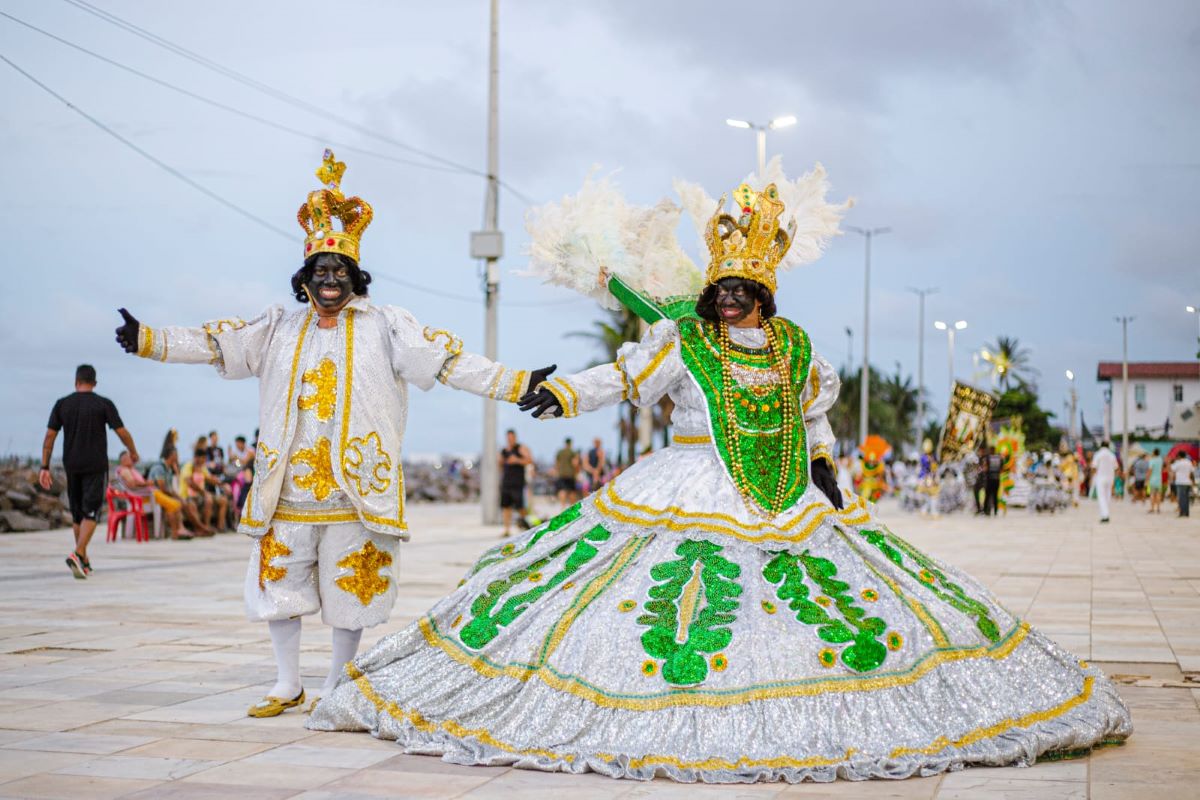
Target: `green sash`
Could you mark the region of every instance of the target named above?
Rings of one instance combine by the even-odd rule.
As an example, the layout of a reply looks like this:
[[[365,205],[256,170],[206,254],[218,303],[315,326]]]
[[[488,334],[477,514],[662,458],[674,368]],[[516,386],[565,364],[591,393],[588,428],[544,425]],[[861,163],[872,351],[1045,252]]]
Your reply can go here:
[[[745,370],[763,375],[763,385],[743,386],[735,378],[728,394],[734,407],[728,409],[718,325],[691,316],[677,320],[683,361],[705,396],[715,445],[731,476],[741,473],[746,479],[739,489],[745,497],[766,512],[779,515],[797,502],[809,484],[807,440],[800,399],[811,365],[811,344],[805,332],[792,322],[776,317],[768,320],[789,373],[788,403],[792,406],[790,430],[784,431],[784,392],[778,382],[769,382],[772,364],[769,350],[744,348],[730,342],[726,359]],[[791,464],[783,464],[785,444],[791,445]]]

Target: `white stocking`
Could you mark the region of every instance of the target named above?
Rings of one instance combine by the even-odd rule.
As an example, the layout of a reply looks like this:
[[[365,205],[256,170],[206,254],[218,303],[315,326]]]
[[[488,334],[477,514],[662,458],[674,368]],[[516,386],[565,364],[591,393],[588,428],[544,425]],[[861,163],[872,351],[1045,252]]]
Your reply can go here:
[[[354,659],[362,636],[362,628],[353,630],[334,627],[332,631],[332,656],[330,670],[322,689],[321,696],[328,696],[333,690],[342,675],[345,664]]]
[[[277,666],[277,681],[267,695],[289,700],[298,696],[302,689],[299,671],[299,659],[301,632],[301,618],[268,621],[268,624]]]

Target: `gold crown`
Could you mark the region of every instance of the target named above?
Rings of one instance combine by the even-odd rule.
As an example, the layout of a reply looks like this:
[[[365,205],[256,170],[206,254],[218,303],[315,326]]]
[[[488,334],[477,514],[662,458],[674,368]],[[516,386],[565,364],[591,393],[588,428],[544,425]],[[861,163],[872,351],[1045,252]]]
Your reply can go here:
[[[705,236],[711,259],[706,274],[706,284],[711,285],[724,278],[737,277],[759,282],[774,294],[777,284],[775,271],[790,247],[796,225],[793,219],[786,231],[780,228],[779,219],[784,210],[784,205],[779,199],[776,184],[770,184],[760,194],[743,183],[733,194],[742,213],[738,219],[724,212],[725,200],[723,196],[715,213],[706,227]]]
[[[305,258],[324,252],[337,253],[350,257],[357,263],[359,259],[359,244],[362,234],[372,221],[373,211],[370,204],[358,197],[345,198],[339,187],[347,165],[336,160],[332,150],[325,149],[322,166],[315,173],[319,180],[328,187],[310,192],[305,203],[298,209],[297,220],[306,233],[305,248]],[[340,221],[341,231],[334,230],[333,223],[335,218]]]

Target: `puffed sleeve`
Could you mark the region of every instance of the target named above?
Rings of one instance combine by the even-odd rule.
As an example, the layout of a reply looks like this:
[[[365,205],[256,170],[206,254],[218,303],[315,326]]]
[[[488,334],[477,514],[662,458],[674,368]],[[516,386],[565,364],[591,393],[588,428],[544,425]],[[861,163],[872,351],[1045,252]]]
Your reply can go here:
[[[405,309],[390,306],[383,309],[388,318],[392,356],[392,365],[396,376],[427,391],[437,382],[482,396],[513,403],[528,391],[529,371],[508,368],[481,355],[464,351],[462,340],[450,331],[423,326]]]
[[[627,400],[640,407],[653,405],[660,400],[685,369],[679,354],[679,336],[675,321],[667,319],[653,324],[639,342],[629,342],[619,348],[616,361],[590,368],[573,375],[551,378],[540,384],[554,394],[561,404],[564,416],[569,417]]]
[[[810,459],[825,458],[833,463],[833,450],[836,440],[827,416],[838,396],[840,388],[840,379],[835,369],[825,358],[813,353],[808,377],[801,395],[802,410],[807,432]]]
[[[154,328],[140,323],[137,356],[170,363],[212,364],[221,376],[228,379],[241,379],[260,376],[269,343],[284,312],[282,305],[273,305],[257,317],[248,322],[236,317],[209,321],[198,327],[168,327]]]

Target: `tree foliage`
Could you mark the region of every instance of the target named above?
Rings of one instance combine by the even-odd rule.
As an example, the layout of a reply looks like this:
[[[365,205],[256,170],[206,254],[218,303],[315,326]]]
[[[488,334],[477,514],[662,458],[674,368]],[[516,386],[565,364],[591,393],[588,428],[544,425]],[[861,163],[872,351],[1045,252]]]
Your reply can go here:
[[[999,421],[1016,418],[1020,418],[1028,450],[1054,450],[1062,436],[1062,430],[1052,425],[1050,421],[1054,413],[1041,408],[1036,394],[1028,388],[1020,387],[1002,392],[992,418]]]
[[[910,376],[903,376],[898,362],[894,374],[884,377],[874,366],[870,369],[868,408],[870,433],[879,434],[900,452],[904,445],[913,441],[918,407],[918,390]],[[861,442],[864,437],[858,430],[862,368],[854,372],[840,371],[841,391],[833,409],[829,413],[829,420],[839,441],[853,446]]]

